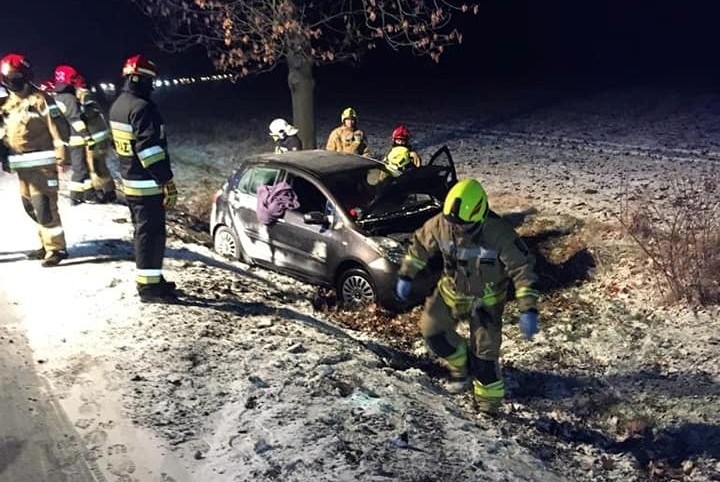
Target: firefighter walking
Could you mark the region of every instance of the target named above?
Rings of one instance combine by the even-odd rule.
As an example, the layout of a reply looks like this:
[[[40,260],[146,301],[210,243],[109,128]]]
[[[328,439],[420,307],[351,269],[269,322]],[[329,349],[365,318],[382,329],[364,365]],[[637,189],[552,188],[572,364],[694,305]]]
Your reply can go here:
[[[0,110],[3,123],[2,136],[7,152],[2,161],[3,170],[7,172],[15,171],[18,175],[22,202],[26,212],[38,225],[41,248],[29,254],[29,258],[40,259],[43,267],[55,266],[68,257],[64,232],[58,210],[58,162],[54,146],[67,142],[70,130],[58,107],[51,98],[31,85],[33,74],[29,61],[22,55],[8,54],[0,60],[0,81],[10,93]]]
[[[499,408],[505,392],[499,364],[501,341],[502,318],[509,287],[512,281],[521,314],[519,322],[521,330],[528,341],[538,330],[538,317],[537,304],[539,294],[535,287],[537,277],[534,269],[535,259],[512,226],[489,209],[487,197],[482,185],[473,179],[459,181],[449,192],[444,203],[443,212],[433,217],[414,233],[411,245],[401,267],[396,287],[396,295],[403,300],[408,300],[412,291],[412,280],[436,253],[443,256],[443,272],[434,292],[426,301],[420,324],[422,334],[429,348],[444,361],[450,372],[450,388],[459,391],[471,376],[475,403],[479,411],[493,413]],[[468,322],[470,329],[469,343],[456,332],[458,322]]]
[[[164,279],[162,269],[166,239],[166,209],[173,207],[177,199],[177,191],[174,183],[162,119],[156,106],[151,99],[154,81],[158,74],[156,64],[141,55],[136,55],[126,60],[123,69],[124,85],[121,93],[111,107],[109,117],[114,147],[119,159],[123,190],[129,207],[134,228],[134,244],[137,273],[136,278],[137,291],[142,302],[172,302],[176,300],[175,284]]]

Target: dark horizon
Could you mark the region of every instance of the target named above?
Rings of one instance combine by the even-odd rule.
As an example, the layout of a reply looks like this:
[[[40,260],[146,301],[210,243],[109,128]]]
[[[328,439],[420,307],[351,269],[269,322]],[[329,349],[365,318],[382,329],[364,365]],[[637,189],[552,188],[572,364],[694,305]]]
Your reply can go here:
[[[720,42],[720,30],[714,24],[720,12],[719,2],[700,0],[685,2],[682,6],[667,0],[644,0],[633,2],[618,0],[573,1],[493,0],[482,3],[478,17],[464,16],[459,25],[464,34],[464,44],[448,49],[437,65],[426,58],[415,58],[408,52],[392,52],[384,47],[372,52],[358,65],[344,64],[318,67],[315,74],[321,77],[359,78],[381,82],[383,78],[454,77],[487,79],[500,78],[576,77],[581,78],[604,77],[666,79],[717,79],[720,67],[714,59]],[[4,6],[4,26],[0,31],[0,44],[4,53],[13,51],[27,55],[33,63],[39,81],[49,78],[55,65],[69,62],[95,82],[117,80],[123,60],[136,52],[145,52],[157,59],[162,75],[168,77],[212,72],[212,64],[200,49],[176,55],[161,52],[153,43],[152,22],[129,0],[28,0]],[[285,69],[281,66],[277,75],[282,76]]]

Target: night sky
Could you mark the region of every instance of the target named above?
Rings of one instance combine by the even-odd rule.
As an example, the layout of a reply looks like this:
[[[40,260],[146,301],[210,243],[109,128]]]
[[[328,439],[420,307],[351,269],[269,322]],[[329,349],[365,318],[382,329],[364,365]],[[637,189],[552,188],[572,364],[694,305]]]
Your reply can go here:
[[[440,66],[405,55],[379,51],[359,67],[370,75],[417,76],[540,76],[544,75],[599,76],[606,75],[717,79],[720,71],[720,1],[710,0],[548,0],[494,0],[482,2],[480,17],[468,17],[463,23],[465,41],[462,46],[452,49],[442,58]],[[212,68],[201,52],[172,56],[158,52],[152,41],[152,25],[129,0],[3,0],[0,51],[25,53],[34,64],[38,81],[50,77],[53,66],[65,62],[74,65],[92,81],[116,80],[124,59],[135,52],[146,52],[156,58],[164,75],[174,75],[207,72]],[[329,75],[354,67],[341,66],[319,70],[318,75]]]

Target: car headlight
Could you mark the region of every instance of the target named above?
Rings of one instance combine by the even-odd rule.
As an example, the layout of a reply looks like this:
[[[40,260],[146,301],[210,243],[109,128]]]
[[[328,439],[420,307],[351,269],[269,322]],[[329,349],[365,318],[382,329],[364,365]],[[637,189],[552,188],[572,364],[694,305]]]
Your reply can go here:
[[[400,265],[405,255],[405,250],[402,244],[390,238],[384,237],[371,237],[367,240],[381,256],[394,264]]]

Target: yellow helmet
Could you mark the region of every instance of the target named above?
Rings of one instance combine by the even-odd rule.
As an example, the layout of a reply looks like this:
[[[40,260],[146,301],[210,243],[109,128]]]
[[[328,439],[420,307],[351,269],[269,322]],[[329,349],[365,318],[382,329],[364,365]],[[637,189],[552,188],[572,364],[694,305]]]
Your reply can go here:
[[[450,190],[446,197],[443,208],[443,214],[448,221],[459,224],[480,223],[484,222],[487,217],[489,209],[487,195],[482,185],[474,179],[465,179],[455,184]]]
[[[411,166],[412,162],[411,163],[410,150],[405,146],[394,146],[388,153],[386,157],[386,165],[393,175],[399,175]]]
[[[341,122],[345,122],[345,119],[352,118],[357,118],[357,114],[355,110],[351,107],[347,107],[342,111],[341,118]]]

